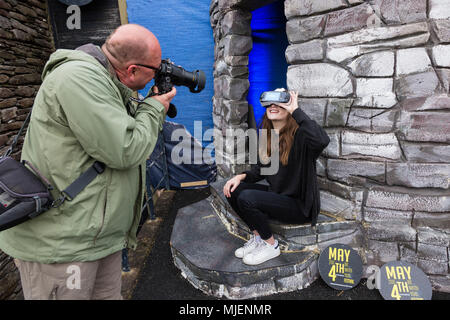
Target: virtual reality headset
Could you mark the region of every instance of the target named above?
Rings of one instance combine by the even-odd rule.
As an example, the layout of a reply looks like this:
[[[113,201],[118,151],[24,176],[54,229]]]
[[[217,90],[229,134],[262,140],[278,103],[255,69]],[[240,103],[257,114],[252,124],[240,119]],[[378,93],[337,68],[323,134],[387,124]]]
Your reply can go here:
[[[260,98],[260,102],[262,106],[266,108],[273,104],[278,105],[281,103],[288,103],[290,100],[290,96],[289,92],[284,89],[278,89],[274,91],[266,91],[261,94]]]

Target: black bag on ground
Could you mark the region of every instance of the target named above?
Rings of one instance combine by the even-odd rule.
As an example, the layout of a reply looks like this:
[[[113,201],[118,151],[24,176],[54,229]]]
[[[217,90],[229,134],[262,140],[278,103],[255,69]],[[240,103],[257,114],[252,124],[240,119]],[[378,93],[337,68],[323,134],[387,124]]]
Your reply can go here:
[[[36,217],[53,207],[58,207],[66,200],[70,201],[80,192],[99,174],[103,173],[105,166],[102,162],[95,161],[92,166],[64,190],[60,193],[60,197],[54,200],[50,192],[53,188],[46,178],[42,176],[39,172],[32,164],[27,161],[18,162],[10,156],[18,140],[30,118],[32,112],[30,112],[14,140],[4,156],[0,156],[0,232],[15,226],[28,220]]]

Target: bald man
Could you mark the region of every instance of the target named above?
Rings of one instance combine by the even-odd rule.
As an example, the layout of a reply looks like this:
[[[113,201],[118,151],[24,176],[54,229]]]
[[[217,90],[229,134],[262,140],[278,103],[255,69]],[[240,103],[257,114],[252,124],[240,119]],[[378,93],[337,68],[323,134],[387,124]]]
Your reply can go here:
[[[31,119],[22,152],[22,159],[30,162],[51,182],[53,199],[67,199],[34,219],[0,233],[0,249],[13,257],[19,270],[25,299],[121,299],[121,254],[122,248],[136,248],[136,232],[139,222],[144,193],[146,160],[153,150],[170,103],[176,93],[175,87],[170,93],[145,98],[138,106],[130,100],[133,90],[142,89],[153,78],[161,63],[161,49],[157,38],[146,28],[136,25],[124,25],[115,30],[101,47],[88,44],[74,50],[58,50],[52,54],[43,71],[43,82],[34,102]],[[105,171],[98,170],[94,179],[73,198],[61,197],[64,190],[97,161],[105,165]]]

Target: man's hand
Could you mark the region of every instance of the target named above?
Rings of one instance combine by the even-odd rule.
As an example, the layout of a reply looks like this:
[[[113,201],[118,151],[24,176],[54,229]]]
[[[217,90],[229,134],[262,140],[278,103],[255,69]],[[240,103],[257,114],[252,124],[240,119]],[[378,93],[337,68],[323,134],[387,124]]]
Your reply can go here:
[[[152,98],[158,101],[162,104],[164,105],[166,114],[167,114],[169,107],[170,104],[172,100],[175,96],[176,94],[176,90],[175,86],[173,86],[171,91],[167,93],[161,95],[157,95],[158,91],[158,90],[157,86],[153,86],[152,89],[155,94],[156,92],[156,95],[152,96]]]
[[[278,105],[282,107],[286,110],[291,114],[298,108],[298,91],[291,91],[289,92],[291,97],[289,102],[287,103],[279,103]]]

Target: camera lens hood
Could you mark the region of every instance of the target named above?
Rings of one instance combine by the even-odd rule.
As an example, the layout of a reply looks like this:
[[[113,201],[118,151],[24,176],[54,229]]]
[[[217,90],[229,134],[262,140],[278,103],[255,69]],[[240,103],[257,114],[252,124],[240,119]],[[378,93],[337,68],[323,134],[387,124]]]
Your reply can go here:
[[[190,92],[194,93],[198,93],[204,89],[206,81],[206,77],[205,73],[201,70],[196,70],[192,73],[194,74],[194,80],[193,82],[195,85],[196,86],[190,87]]]

